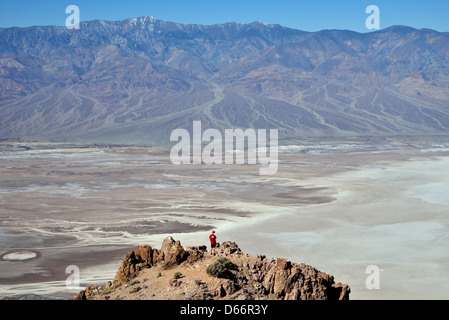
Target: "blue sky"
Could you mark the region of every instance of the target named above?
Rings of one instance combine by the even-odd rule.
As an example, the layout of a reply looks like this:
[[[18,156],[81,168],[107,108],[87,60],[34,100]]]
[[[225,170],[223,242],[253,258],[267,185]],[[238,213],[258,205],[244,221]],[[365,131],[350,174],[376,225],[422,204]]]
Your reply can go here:
[[[268,23],[276,23],[292,28],[308,31],[316,31],[324,29],[343,29],[361,32],[368,32],[365,26],[365,21],[368,16],[364,10],[370,5],[377,5],[380,10],[380,28],[383,29],[393,25],[405,25],[417,28],[429,28],[441,31],[449,31],[449,0],[304,0],[166,0],[128,0],[124,1],[108,0],[0,0],[0,27],[46,25],[64,25],[67,15],[64,10],[67,6],[73,4],[79,7],[81,21],[98,20],[122,20],[133,17],[150,16],[165,20],[186,23],[211,24],[229,22],[249,23],[255,21],[262,21]]]

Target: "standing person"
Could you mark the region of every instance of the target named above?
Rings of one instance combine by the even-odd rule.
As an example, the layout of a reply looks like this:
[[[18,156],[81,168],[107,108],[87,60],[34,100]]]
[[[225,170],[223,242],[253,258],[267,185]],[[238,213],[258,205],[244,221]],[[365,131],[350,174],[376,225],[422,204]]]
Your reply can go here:
[[[217,238],[215,234],[215,232],[216,231],[212,230],[210,235],[209,237],[211,244],[211,254],[214,254],[215,255],[216,240]]]

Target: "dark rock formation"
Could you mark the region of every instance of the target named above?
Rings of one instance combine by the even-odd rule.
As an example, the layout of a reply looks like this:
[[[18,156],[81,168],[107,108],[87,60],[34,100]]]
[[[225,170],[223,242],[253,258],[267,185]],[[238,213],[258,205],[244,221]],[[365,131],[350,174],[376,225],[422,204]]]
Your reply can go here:
[[[172,237],[167,237],[163,242],[160,250],[154,249],[149,245],[139,245],[136,251],[131,251],[127,253],[114,279],[113,284],[117,285],[124,284],[133,279],[141,269],[156,265],[160,265],[162,269],[169,269],[179,265],[185,261],[192,263],[202,258],[206,250],[206,246],[190,247],[184,249],[179,241],[175,241]]]
[[[111,292],[115,289],[119,290],[125,283],[127,287],[141,282],[135,278],[145,269],[155,267],[165,272],[174,268],[174,275],[182,273],[182,280],[177,277],[171,278],[166,285],[174,290],[178,289],[183,290],[184,299],[261,299],[284,300],[349,300],[350,289],[347,284],[335,283],[334,277],[308,265],[295,263],[282,258],[268,259],[263,255],[251,256],[243,253],[235,242],[225,242],[218,246],[215,255],[207,253],[206,246],[190,247],[183,247],[179,241],[175,241],[172,237],[168,237],[164,240],[160,250],[154,249],[149,245],[139,245],[136,251],[131,251],[127,253],[112,283],[108,282],[104,288],[91,286],[80,292],[74,299],[79,300],[91,299],[95,296],[99,299],[109,299]],[[224,277],[219,277],[205,270],[210,266],[224,260],[233,268],[227,268],[228,276]],[[187,275],[184,279],[184,273],[188,274],[189,270],[195,270],[195,284],[189,287],[188,284],[193,282]],[[149,299],[155,294],[139,287],[139,296],[146,295]],[[127,290],[131,294],[138,290]],[[144,288],[150,288],[148,283]]]

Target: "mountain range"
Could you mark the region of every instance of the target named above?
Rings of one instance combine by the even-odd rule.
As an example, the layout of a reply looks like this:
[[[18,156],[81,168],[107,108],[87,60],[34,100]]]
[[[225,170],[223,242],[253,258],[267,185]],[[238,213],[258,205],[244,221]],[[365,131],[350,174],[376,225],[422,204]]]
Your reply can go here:
[[[183,24],[160,20],[153,17],[142,17],[119,21],[94,21],[82,22],[79,30],[58,26],[0,28],[0,138],[22,138],[44,140],[140,144],[169,144],[170,133],[177,128],[191,130],[193,121],[200,120],[204,129],[250,128],[279,129],[279,138],[421,135],[443,135],[449,133],[449,33],[403,26],[395,26],[374,32],[360,33],[344,30],[327,30],[307,32],[261,22],[245,24],[233,23],[210,25]]]

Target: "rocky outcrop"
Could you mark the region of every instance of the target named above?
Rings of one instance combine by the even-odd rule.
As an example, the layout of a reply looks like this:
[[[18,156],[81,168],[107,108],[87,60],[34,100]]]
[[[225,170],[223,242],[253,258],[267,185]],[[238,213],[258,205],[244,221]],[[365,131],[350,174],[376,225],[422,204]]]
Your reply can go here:
[[[136,251],[131,251],[127,253],[113,281],[113,285],[117,285],[124,284],[133,279],[137,275],[140,270],[156,265],[159,265],[163,269],[169,269],[179,265],[185,261],[192,263],[199,259],[201,259],[206,251],[206,246],[191,247],[183,248],[180,241],[176,241],[171,237],[167,237],[163,242],[160,250],[152,248],[150,245],[139,245]]]
[[[349,299],[350,287],[346,284],[335,284],[333,276],[319,271],[309,265],[293,263],[285,259],[280,258],[276,259],[268,259],[260,254],[252,264],[243,265],[236,274],[236,280],[232,286],[227,283],[229,290],[223,287],[224,291],[232,294],[236,287],[244,288],[251,284],[253,296],[260,297],[272,294],[276,299],[291,300],[345,300]],[[234,242],[225,242],[220,248],[219,253],[223,255],[238,254],[242,254],[240,249]]]
[[[254,277],[256,281],[262,284],[263,291],[273,293],[276,297],[286,300],[345,300],[349,298],[350,289],[348,285],[338,284],[334,284],[334,277],[319,271],[312,267],[304,264],[291,263],[285,259],[278,258],[276,261],[272,260],[264,259],[259,263],[252,266]]]
[[[347,284],[335,283],[333,276],[320,271],[310,265],[294,263],[283,258],[269,259],[262,255],[252,256],[243,253],[235,242],[225,242],[218,246],[214,255],[207,252],[206,246],[188,247],[183,247],[179,241],[175,241],[172,237],[167,237],[163,242],[160,250],[153,248],[149,245],[139,245],[136,251],[131,251],[127,253],[113,281],[102,287],[89,287],[79,293],[75,298],[76,300],[97,299],[132,299],[137,298],[133,293],[139,292],[139,299],[262,299],[285,300],[348,300],[351,289]],[[206,272],[207,267],[221,259],[225,260],[234,267],[227,270],[227,277],[218,278]],[[142,287],[135,287],[126,291],[130,287],[142,282],[147,283]],[[164,274],[167,279],[162,279]]]

